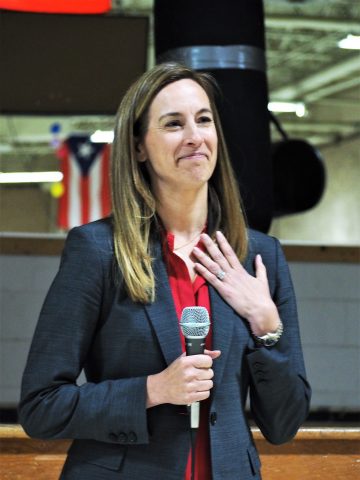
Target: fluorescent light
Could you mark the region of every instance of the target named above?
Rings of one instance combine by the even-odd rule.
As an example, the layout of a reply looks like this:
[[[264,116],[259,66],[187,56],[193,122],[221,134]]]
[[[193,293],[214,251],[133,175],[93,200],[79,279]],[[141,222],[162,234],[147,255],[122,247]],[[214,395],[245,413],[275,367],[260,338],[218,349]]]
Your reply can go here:
[[[0,153],[8,153],[12,151],[13,149],[13,147],[11,145],[7,144],[0,144]]]
[[[303,117],[306,113],[306,109],[304,103],[300,102],[269,102],[268,105],[268,109],[273,112],[282,113],[294,113],[299,117]]]
[[[360,48],[360,37],[359,35],[355,35],[349,34],[349,35],[338,42],[338,47],[345,49],[352,49],[359,50]]]
[[[94,143],[112,143],[114,138],[114,132],[112,131],[107,131],[97,130],[91,135],[90,140]]]
[[[4,184],[7,183],[47,183],[60,182],[63,178],[63,174],[58,171],[49,171],[45,172],[10,172],[6,173],[0,172],[0,183]]]

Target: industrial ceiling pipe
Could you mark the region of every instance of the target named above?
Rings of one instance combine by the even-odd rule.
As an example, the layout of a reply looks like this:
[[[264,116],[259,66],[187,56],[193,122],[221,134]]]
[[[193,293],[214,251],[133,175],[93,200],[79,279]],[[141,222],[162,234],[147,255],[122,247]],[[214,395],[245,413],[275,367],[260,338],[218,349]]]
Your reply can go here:
[[[168,0],[155,0],[154,9],[154,25],[156,58],[158,63],[165,61],[177,61],[198,70],[210,72],[217,79],[224,96],[218,105],[230,154],[239,184],[249,225],[264,232],[268,231],[271,222],[273,210],[273,188],[269,125],[267,109],[268,95],[266,73],[263,5],[261,0],[183,0],[179,2],[172,2]]]

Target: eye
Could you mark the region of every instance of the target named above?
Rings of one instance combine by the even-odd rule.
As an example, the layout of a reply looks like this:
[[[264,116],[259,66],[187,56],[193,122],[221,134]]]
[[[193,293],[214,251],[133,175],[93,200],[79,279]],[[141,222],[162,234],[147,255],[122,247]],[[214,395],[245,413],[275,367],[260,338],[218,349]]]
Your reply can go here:
[[[213,121],[211,117],[206,115],[203,115],[198,118],[198,123],[204,124],[211,123],[213,122],[211,121]]]
[[[165,128],[175,129],[173,128],[181,127],[182,125],[181,121],[177,119],[176,120],[172,120],[167,122],[166,121]]]

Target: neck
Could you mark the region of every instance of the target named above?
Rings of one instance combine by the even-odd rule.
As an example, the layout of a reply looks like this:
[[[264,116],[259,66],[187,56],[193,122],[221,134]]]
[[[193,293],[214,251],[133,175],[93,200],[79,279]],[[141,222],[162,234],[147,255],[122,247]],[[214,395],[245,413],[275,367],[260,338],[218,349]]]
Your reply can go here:
[[[207,185],[197,191],[185,192],[172,191],[166,194],[157,195],[157,211],[164,225],[165,229],[175,235],[175,239],[179,238],[179,244],[191,239],[201,232],[207,220],[207,196],[208,194]]]

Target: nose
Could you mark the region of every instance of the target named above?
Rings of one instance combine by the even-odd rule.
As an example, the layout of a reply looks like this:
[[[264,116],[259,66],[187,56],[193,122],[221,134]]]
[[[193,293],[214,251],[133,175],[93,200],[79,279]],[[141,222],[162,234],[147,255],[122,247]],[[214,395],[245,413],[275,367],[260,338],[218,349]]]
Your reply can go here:
[[[190,124],[186,126],[184,133],[184,139],[186,144],[189,145],[198,145],[202,143],[203,141],[203,137],[200,132],[198,126],[195,124]]]

